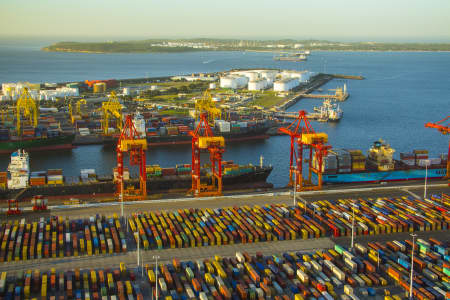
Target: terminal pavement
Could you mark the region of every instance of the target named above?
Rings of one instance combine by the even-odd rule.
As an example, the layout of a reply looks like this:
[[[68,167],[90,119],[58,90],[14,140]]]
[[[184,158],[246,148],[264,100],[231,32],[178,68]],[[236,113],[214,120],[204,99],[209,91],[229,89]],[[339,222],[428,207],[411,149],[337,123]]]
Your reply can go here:
[[[123,203],[124,209],[124,216],[128,216],[134,213],[144,211],[166,211],[188,208],[217,208],[233,206],[276,204],[280,204],[293,205],[293,194],[291,190],[280,191],[229,195],[213,197],[206,197],[196,198],[190,197],[166,199],[161,199],[137,201],[128,201]],[[367,187],[348,187],[337,189],[327,189],[319,191],[298,192],[296,196],[298,202],[305,201],[309,202],[327,199],[332,200],[346,198],[366,198],[411,196],[419,198],[423,198],[423,185],[413,184],[403,185],[386,186],[374,185]],[[28,220],[37,220],[41,217],[46,217],[52,215],[66,217],[73,219],[80,218],[97,214],[110,215],[114,214],[121,215],[121,202],[115,201],[111,202],[97,202],[74,205],[50,205],[48,211],[38,212],[32,212],[32,206],[22,207],[23,214],[14,216],[5,216],[5,218],[13,220],[24,218]],[[439,194],[443,192],[450,193],[450,189],[445,182],[435,182],[427,186],[427,195],[435,194]],[[7,208],[3,208],[3,215]]]

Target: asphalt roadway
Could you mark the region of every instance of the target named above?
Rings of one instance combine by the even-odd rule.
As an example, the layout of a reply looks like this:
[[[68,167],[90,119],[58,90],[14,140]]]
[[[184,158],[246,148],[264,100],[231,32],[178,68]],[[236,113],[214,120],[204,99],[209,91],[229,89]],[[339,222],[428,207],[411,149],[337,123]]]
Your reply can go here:
[[[181,248],[157,250],[140,251],[141,260],[141,264],[155,264],[154,257],[158,256],[161,263],[170,263],[174,257],[184,261],[193,261],[213,258],[216,254],[225,257],[233,257],[237,251],[245,251],[252,255],[260,252],[265,255],[280,254],[286,252],[311,252],[323,249],[332,248],[337,243],[349,247],[351,238],[347,237],[330,238],[326,237],[303,240],[293,240],[270,242],[263,242],[244,244],[239,244],[190,248]],[[0,264],[0,271],[17,271],[34,269],[47,270],[54,268],[61,271],[78,268],[82,269],[101,268],[113,268],[118,267],[119,263],[123,262],[130,267],[137,267],[137,255],[138,251],[134,250],[129,252],[113,255],[105,255],[39,259],[15,262],[7,262]],[[410,238],[410,233],[392,233],[394,234],[378,235],[356,236],[354,241],[365,245],[371,241],[376,241],[383,242],[395,239],[403,240]],[[441,231],[428,231],[416,232],[419,238],[426,238],[433,237],[445,241],[450,241],[449,230],[443,230]]]
[[[191,198],[180,198],[124,202],[123,209],[125,217],[137,212],[148,211],[170,211],[187,208],[214,208],[250,205],[248,206],[271,204],[282,204],[293,205],[293,194],[289,191],[279,191],[258,193],[227,195],[219,197]],[[402,185],[381,185],[351,186],[341,187],[338,189],[325,189],[321,191],[303,192],[299,192],[296,197],[297,201],[305,201],[310,202],[327,199],[329,200],[349,198],[362,198],[393,197],[411,196],[419,198],[423,197],[424,188],[423,185],[407,183]],[[80,218],[97,214],[108,215],[116,214],[121,216],[121,207],[120,202],[107,202],[105,203],[92,203],[85,206],[53,206],[50,210],[43,212],[25,212],[21,215],[15,216],[1,216],[13,220],[25,218],[30,221],[38,220],[41,217],[56,216],[60,216],[71,219]],[[427,195],[446,193],[450,193],[450,189],[445,181],[435,181],[427,187]]]

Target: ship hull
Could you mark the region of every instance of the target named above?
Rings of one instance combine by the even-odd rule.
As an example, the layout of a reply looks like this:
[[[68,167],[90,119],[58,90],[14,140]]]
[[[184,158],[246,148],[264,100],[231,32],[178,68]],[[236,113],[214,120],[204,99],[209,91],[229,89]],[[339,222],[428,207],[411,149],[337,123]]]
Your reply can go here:
[[[61,136],[50,138],[44,138],[26,139],[14,141],[8,141],[0,142],[0,154],[4,154],[11,153],[19,149],[23,149],[28,152],[43,151],[53,150],[70,149],[74,147],[72,143],[74,139],[74,135],[68,135],[66,136]]]
[[[110,180],[104,182],[82,183],[58,185],[31,186],[26,189],[21,196],[23,198],[29,198],[35,195],[52,196],[66,196],[89,195],[114,194],[116,190],[116,184]],[[257,167],[253,171],[237,175],[223,175],[223,190],[232,190],[254,188],[269,188],[274,186],[266,181],[272,170],[272,167],[265,167],[261,168]],[[149,194],[166,193],[171,191],[184,192],[188,192],[192,185],[192,180],[190,175],[175,175],[173,176],[168,176],[151,178],[147,179],[147,189]],[[1,194],[2,198],[10,198],[13,193],[19,192],[19,190],[14,191],[5,191]],[[134,184],[137,188],[139,184],[138,180],[130,180],[127,184]],[[206,177],[201,180],[208,180]]]
[[[338,174],[323,174],[322,178],[324,183],[336,184],[349,183],[371,183],[385,181],[397,181],[420,180],[425,180],[426,170],[424,169],[411,169],[409,170],[399,170],[389,171],[369,172],[348,173]],[[430,179],[434,179],[443,178],[446,173],[446,169],[442,168],[433,169],[429,168],[427,176]]]

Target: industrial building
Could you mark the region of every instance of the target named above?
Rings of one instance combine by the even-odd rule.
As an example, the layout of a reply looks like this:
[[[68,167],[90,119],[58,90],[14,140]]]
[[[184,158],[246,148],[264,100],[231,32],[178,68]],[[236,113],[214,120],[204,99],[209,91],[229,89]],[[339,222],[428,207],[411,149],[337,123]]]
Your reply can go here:
[[[41,100],[56,100],[56,98],[60,98],[68,96],[79,96],[79,91],[77,87],[65,87],[55,88],[51,86],[52,89],[44,90],[40,90],[40,84],[25,82],[20,82],[16,83],[2,83],[2,94],[0,97],[1,101],[17,100],[21,95],[24,88],[29,88],[29,93],[33,98]]]

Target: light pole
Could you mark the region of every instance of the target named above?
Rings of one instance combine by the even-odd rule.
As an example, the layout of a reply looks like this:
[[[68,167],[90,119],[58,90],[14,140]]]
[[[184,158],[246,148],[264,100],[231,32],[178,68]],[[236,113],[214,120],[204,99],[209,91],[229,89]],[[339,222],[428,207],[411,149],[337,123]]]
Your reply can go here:
[[[156,272],[155,276],[156,284],[155,283],[156,287],[156,300],[158,300],[158,267],[159,269],[158,264],[158,259],[161,257],[157,255],[154,255],[153,258],[154,259],[156,260]]]
[[[123,173],[120,180],[121,190],[121,195],[120,193],[121,202],[121,216],[123,220],[124,214],[124,209],[123,205],[124,197],[124,190],[123,192],[124,188],[123,175]]]
[[[411,235],[413,239],[412,246],[412,248],[411,253],[412,251],[411,258],[411,267],[410,280],[409,295],[409,299],[413,299],[413,276],[414,256],[415,240],[416,234],[412,233]]]
[[[140,263],[140,240],[138,232],[134,232],[135,237],[137,241],[137,263],[138,269],[139,271]]]
[[[427,169],[430,162],[430,160],[425,160],[425,165],[426,169],[425,178],[424,191],[424,195],[423,197],[424,201],[426,199],[427,187]]]
[[[352,223],[351,240],[351,251],[353,251],[354,243],[354,217],[355,219],[354,214],[354,206],[352,201]]]
[[[294,178],[293,193],[294,207],[298,206],[297,205],[296,195],[297,185],[297,176],[296,167],[294,170]]]

